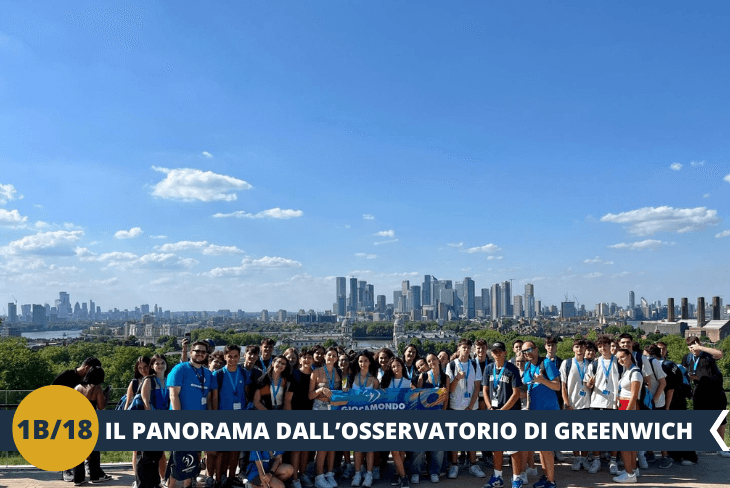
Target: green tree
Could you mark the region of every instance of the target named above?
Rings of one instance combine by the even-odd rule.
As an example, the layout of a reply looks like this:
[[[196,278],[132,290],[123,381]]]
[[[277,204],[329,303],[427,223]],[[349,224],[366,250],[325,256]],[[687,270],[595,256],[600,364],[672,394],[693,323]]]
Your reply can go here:
[[[0,341],[0,357],[4,358],[0,366],[0,389],[13,390],[24,390],[35,389],[50,384],[55,377],[51,364],[44,358],[29,350],[24,339],[11,338]]]
[[[336,341],[335,341],[332,339],[326,339],[322,345],[322,346],[326,349],[330,347],[336,347],[337,345]]]

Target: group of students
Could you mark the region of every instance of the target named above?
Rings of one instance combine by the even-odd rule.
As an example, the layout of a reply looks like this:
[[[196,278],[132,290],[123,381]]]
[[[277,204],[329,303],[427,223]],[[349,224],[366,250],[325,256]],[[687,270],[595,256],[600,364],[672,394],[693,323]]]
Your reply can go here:
[[[536,343],[518,340],[513,342],[514,357],[507,361],[507,346],[502,342],[460,340],[454,354],[444,350],[421,357],[416,345],[408,345],[400,357],[387,347],[375,352],[318,346],[301,352],[289,347],[282,355],[274,355],[275,340],[265,338],[260,345],[228,345],[218,353],[212,341],[195,341],[187,361],[187,343],[180,363],[171,368],[164,355],[139,358],[127,394],[126,405],[140,397],[145,409],[202,410],[328,410],[333,392],[366,388],[382,389],[444,388],[442,409],[457,410],[556,410],[560,409],[629,410],[644,408],[686,409],[686,398],[693,397],[695,409],[724,409],[725,401],[721,375],[716,364],[723,352],[702,346],[698,337],[687,338],[689,352],[679,366],[666,359],[666,344],[656,343],[641,350],[629,333],[616,338],[601,336],[594,342],[578,339],[573,342],[574,357],[564,361],[556,356],[557,340],[549,337],[545,346],[548,355],[540,357]],[[203,463],[208,475],[201,478],[208,486],[232,486],[238,478],[245,478],[255,488],[283,488],[285,480],[293,487],[337,488],[335,469],[344,466],[340,475],[353,487],[370,487],[383,473],[391,456],[395,473],[390,485],[407,488],[419,482],[423,471],[436,484],[441,474],[455,479],[459,474],[459,451],[374,452],[297,451],[205,452],[204,464],[197,452],[172,452],[168,463],[163,452],[142,451],[133,453],[137,488],[155,488],[166,480],[168,488],[191,486]],[[605,457],[616,482],[633,483],[648,463],[644,452],[626,451],[607,453],[575,451],[572,469],[597,473],[601,467],[601,457]],[[483,452],[483,458],[495,467],[493,474],[483,488],[504,487],[503,462],[505,454],[512,460],[512,488],[521,488],[529,475],[537,475],[534,452],[528,451]],[[543,475],[532,487],[555,488],[555,459],[564,460],[560,452],[540,451]],[[666,468],[676,461],[686,465],[698,462],[695,452],[663,452],[656,466]],[[465,470],[476,478],[487,478],[477,462],[476,450],[463,453]],[[307,472],[307,465],[314,454],[314,473]],[[92,482],[102,476],[95,470]]]

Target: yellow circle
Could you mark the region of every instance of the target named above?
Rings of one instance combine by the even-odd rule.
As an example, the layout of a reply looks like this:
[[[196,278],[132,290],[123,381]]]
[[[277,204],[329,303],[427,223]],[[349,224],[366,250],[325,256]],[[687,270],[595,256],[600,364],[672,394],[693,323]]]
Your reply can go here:
[[[63,386],[46,386],[34,391],[21,401],[13,417],[13,438],[17,449],[28,462],[41,469],[49,471],[60,471],[70,469],[82,463],[95,448],[99,431],[99,424],[95,409],[86,397],[76,390]]]

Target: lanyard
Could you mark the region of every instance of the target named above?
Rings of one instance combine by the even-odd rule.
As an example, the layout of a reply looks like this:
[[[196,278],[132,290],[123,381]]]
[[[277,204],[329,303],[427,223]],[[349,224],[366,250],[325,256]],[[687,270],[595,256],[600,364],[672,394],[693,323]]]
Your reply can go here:
[[[198,373],[198,369],[203,370],[202,365],[201,368],[195,368],[193,367],[195,373],[201,385],[202,391],[203,389],[203,394],[205,394],[205,374],[202,370],[202,375]]]
[[[401,377],[401,378],[398,384],[395,388],[400,389],[401,389],[401,386],[404,379],[404,377]],[[395,380],[395,377],[392,379]]]
[[[271,364],[273,358],[271,358],[270,357],[268,366],[264,361],[262,357],[260,360],[263,367],[264,372],[266,372],[266,371]]]
[[[324,367],[324,371],[327,378],[330,386],[330,390],[334,390],[335,388],[335,382],[336,374],[334,366],[333,365],[332,373],[332,377],[330,378],[329,374],[327,371],[326,367]]]
[[[412,365],[408,371],[408,376],[409,378],[413,378],[414,369],[415,365]]]
[[[272,402],[274,406],[278,405],[277,399],[280,388],[282,377],[280,376],[276,386],[273,385],[273,380],[272,383]]]
[[[233,390],[234,392],[234,397],[238,397],[238,383],[240,372],[238,367],[237,367],[234,380],[233,374],[230,371],[226,370],[227,375],[230,382]]]
[[[164,399],[165,397],[166,399],[168,389],[166,385],[164,387],[162,384],[159,378],[155,378],[155,380],[161,391]]]
[[[693,371],[696,372],[698,365],[700,357],[697,357],[693,356]]]
[[[581,379],[581,387],[583,382],[585,374],[585,359],[583,359],[582,364],[583,367],[581,369],[581,365],[578,363],[577,359],[573,358],[575,364]]]
[[[366,375],[364,384],[362,381],[362,378],[360,374],[358,374],[358,378],[359,384],[356,386],[359,386],[361,388],[366,388],[369,380],[369,371]]]
[[[468,360],[466,363],[460,363],[463,372],[464,366],[464,364],[466,364],[466,369],[465,384],[466,386],[464,387],[468,387],[468,380],[470,373],[470,364]]]
[[[431,371],[429,372],[431,379],[431,384],[436,388],[440,388],[440,375],[439,378],[439,383],[437,384],[434,377],[433,371]]]
[[[493,372],[493,387],[495,391],[498,390],[499,386],[500,386],[501,380],[506,369],[506,365],[503,365],[499,374],[499,376],[496,376],[496,363]]]
[[[538,374],[540,370],[540,365],[535,366],[531,363],[530,362],[529,375],[529,379],[530,383],[528,385],[528,391],[539,385],[536,385],[533,380],[536,373],[535,371],[536,369]],[[527,368],[526,371],[528,371]]]
[[[613,355],[611,355],[608,368],[606,368],[605,363],[605,358],[601,358],[601,363],[603,368],[606,381],[606,384],[608,384],[611,370],[613,362]]]

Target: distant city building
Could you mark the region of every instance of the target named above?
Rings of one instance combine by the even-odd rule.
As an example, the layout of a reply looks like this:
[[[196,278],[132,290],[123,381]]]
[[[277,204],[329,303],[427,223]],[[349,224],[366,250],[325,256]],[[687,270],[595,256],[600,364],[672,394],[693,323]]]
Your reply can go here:
[[[560,317],[566,319],[576,317],[576,313],[575,302],[561,302],[561,306]]]
[[[269,321],[269,315],[268,310],[262,310],[261,315],[261,321],[265,323],[268,323]]]
[[[432,305],[432,275],[424,275],[424,280],[422,284],[422,305]]]
[[[489,316],[490,307],[491,303],[490,293],[488,288],[481,288],[481,309],[485,317]]]
[[[346,296],[347,298],[346,289],[346,277],[336,277],[336,298],[335,302],[337,305],[335,309],[337,315],[342,316],[346,314],[347,305]]]
[[[512,310],[511,295],[511,285],[510,281],[505,281],[501,283],[501,315],[504,316],[510,317],[514,315]]]
[[[286,310],[282,309],[280,309],[277,313],[277,318],[278,322],[283,323],[287,321],[287,314]]]
[[[379,313],[384,314],[386,310],[386,299],[385,295],[378,295],[377,298],[377,302],[376,311]]]
[[[357,306],[358,298],[358,281],[356,277],[351,277],[349,281],[350,281],[350,289],[349,302],[348,306],[350,311],[356,312],[358,310]]]
[[[497,320],[502,316],[502,302],[501,297],[502,291],[500,286],[497,282],[491,286],[491,313],[492,319]]]
[[[46,311],[44,306],[39,304],[34,304],[32,307],[32,321],[33,325],[42,326],[46,326]]]
[[[518,318],[523,316],[523,296],[521,295],[515,295],[514,297],[513,308],[513,316]]]
[[[635,295],[634,291],[629,291],[629,302],[628,307],[631,309],[635,308]]]
[[[534,318],[536,314],[536,308],[534,292],[534,285],[530,283],[525,284],[524,302],[525,316],[530,319]]]
[[[18,322],[17,309],[17,305],[14,303],[8,303],[8,322],[11,323],[16,323]]]
[[[469,277],[465,277],[463,283],[463,308],[464,314],[467,319],[472,319],[476,317],[475,296],[475,282]]]

